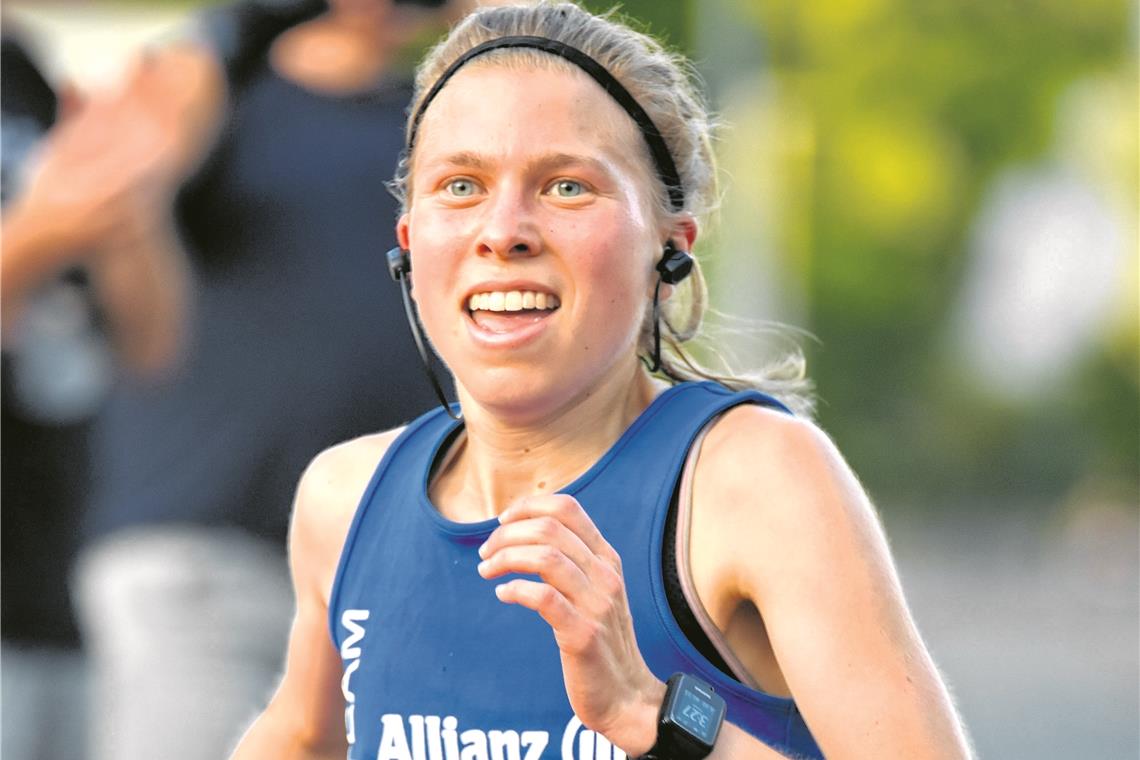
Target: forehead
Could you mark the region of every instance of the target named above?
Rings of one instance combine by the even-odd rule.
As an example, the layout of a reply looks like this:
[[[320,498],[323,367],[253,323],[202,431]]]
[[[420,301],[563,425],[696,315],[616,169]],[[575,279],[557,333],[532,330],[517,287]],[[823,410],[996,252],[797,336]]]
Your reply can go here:
[[[553,61],[549,65],[537,66],[491,60],[475,60],[460,70],[449,80],[425,112],[417,135],[414,160],[417,164],[433,155],[465,151],[509,157],[555,152],[584,154],[650,177],[648,149],[632,118],[593,79],[573,66]]]

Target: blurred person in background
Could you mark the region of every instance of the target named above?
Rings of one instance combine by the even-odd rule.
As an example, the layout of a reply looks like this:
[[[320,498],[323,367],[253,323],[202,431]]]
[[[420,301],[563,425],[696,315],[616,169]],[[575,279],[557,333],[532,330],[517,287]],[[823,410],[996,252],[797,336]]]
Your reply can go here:
[[[407,421],[434,401],[403,325],[402,305],[388,286],[383,251],[391,245],[396,206],[383,184],[396,165],[411,82],[398,63],[406,47],[457,7],[389,0],[243,2],[209,10],[202,20],[200,36],[143,54],[119,92],[101,94],[60,127],[44,154],[39,208],[54,200],[84,199],[93,234],[84,247],[113,271],[124,261],[148,262],[157,285],[112,272],[105,286],[133,300],[127,315],[152,315],[138,359],[155,370],[146,378],[121,372],[92,430],[92,479],[73,591],[92,668],[92,755],[98,759],[222,757],[275,682],[293,608],[283,547],[293,481],[316,452],[337,440]],[[31,281],[72,248],[71,240],[29,238],[12,270]]]

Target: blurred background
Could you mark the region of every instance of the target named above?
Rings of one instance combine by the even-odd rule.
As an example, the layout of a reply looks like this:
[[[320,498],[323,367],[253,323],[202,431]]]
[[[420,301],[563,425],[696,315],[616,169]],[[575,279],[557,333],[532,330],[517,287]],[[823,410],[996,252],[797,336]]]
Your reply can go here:
[[[1116,0],[1011,2],[902,0],[626,0],[621,11],[695,60],[723,124],[718,145],[725,181],[719,218],[698,249],[709,270],[714,305],[730,316],[795,326],[819,395],[818,419],[849,459],[881,510],[914,615],[957,700],[981,758],[1136,758],[1140,747],[1140,262],[1138,255],[1138,4]],[[5,23],[18,25],[55,85],[71,81],[81,90],[113,87],[140,46],[172,39],[202,2],[42,2],[4,0]],[[741,360],[756,360],[773,345],[763,334],[736,345]],[[610,2],[584,2],[597,11]]]

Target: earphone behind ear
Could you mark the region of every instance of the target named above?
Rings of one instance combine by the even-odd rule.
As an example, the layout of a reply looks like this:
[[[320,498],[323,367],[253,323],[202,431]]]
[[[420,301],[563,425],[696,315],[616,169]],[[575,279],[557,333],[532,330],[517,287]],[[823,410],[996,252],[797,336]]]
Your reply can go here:
[[[661,361],[661,331],[660,292],[662,284],[674,285],[685,279],[693,271],[694,259],[688,252],[677,249],[671,240],[665,243],[663,254],[656,266],[659,277],[654,289],[652,304],[653,316],[653,353],[646,365],[650,372],[663,371],[666,375],[675,380],[681,379],[673,374]]]
[[[673,285],[679,283],[689,275],[694,265],[694,260],[689,253],[676,248],[672,241],[666,241],[662,257],[656,265],[656,269],[663,283]]]
[[[409,252],[399,247],[395,247],[386,252],[386,259],[390,275],[394,281],[398,282],[405,278],[409,274],[411,269]]]

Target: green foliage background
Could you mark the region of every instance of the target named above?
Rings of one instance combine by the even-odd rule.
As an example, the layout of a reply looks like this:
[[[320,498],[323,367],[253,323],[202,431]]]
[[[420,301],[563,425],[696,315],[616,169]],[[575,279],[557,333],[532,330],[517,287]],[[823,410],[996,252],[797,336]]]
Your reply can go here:
[[[1058,507],[1074,497],[1136,504],[1140,463],[1140,417],[1135,282],[1125,286],[1120,316],[1086,351],[1079,370],[1044,398],[1014,400],[973,384],[942,341],[967,260],[968,235],[984,193],[1002,169],[1043,159],[1053,142],[1058,99],[1069,85],[1089,77],[1109,81],[1118,97],[1113,143],[1089,149],[1108,155],[1107,193],[1124,194],[1135,224],[1137,167],[1136,8],[1118,0],[1016,2],[984,0],[856,0],[803,3],[797,0],[693,0],[670,3],[629,0],[622,9],[695,58],[708,78],[711,60],[754,61],[756,50],[710,50],[742,36],[700,38],[698,14],[717,12],[732,25],[747,27],[778,93],[774,107],[795,136],[759,136],[781,199],[774,251],[805,302],[800,324],[819,339],[804,343],[821,401],[818,420],[831,432],[872,491],[907,505],[1019,503]],[[740,264],[713,254],[714,283]],[[1136,254],[1135,226],[1128,244]]]

